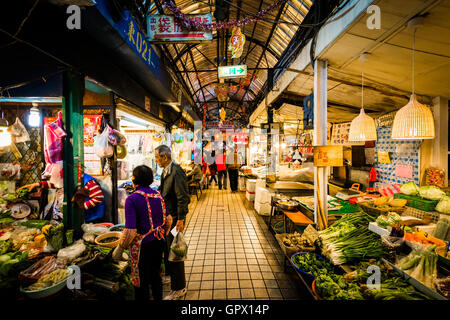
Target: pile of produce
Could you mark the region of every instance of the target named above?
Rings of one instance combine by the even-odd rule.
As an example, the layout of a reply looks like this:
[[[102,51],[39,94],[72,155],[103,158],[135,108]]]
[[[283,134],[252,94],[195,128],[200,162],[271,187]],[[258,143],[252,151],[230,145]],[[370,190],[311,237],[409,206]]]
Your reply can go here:
[[[28,268],[24,270],[19,273],[19,280],[24,284],[28,284],[33,283],[37,281],[44,276],[49,274],[58,269],[63,269],[66,265],[66,261],[56,259],[55,256],[46,256],[33,264]]]
[[[322,244],[322,252],[336,265],[344,264],[351,261],[374,258],[380,258],[384,252],[380,237],[368,230],[368,223],[376,221],[373,217],[361,211],[360,213],[344,215],[341,219],[328,228],[320,232],[320,240]]]
[[[428,297],[418,291],[401,277],[393,268],[379,260],[373,260],[373,259],[358,264],[353,272],[348,273],[343,277],[348,281],[355,282],[359,285],[361,292],[365,299],[384,300],[394,300],[398,299],[405,300],[418,300],[429,299]],[[381,285],[380,290],[374,289],[369,289],[367,286],[367,279],[373,274],[367,272],[369,266],[374,265],[379,267],[381,271]]]
[[[50,287],[62,281],[67,278],[70,274],[70,272],[66,269],[56,269],[50,273],[43,276],[36,282],[25,289],[28,291],[32,291],[41,290],[45,288]]]
[[[299,269],[316,277],[322,274],[329,274],[327,273],[333,274],[334,267],[328,260],[318,257],[314,254],[299,254],[293,256],[292,260],[295,265]]]
[[[64,226],[63,224],[53,225],[47,224],[49,225],[45,225],[42,229],[42,233],[45,235],[47,242],[55,252],[59,250],[63,247],[64,237]]]
[[[95,259],[99,256],[100,252],[98,249],[92,248],[87,248],[85,252],[83,252],[83,254],[71,261],[71,265],[79,265],[84,263]]]
[[[361,293],[360,287],[355,283],[347,282],[343,276],[332,273],[328,274],[322,274],[316,277],[315,282],[317,294],[322,298],[326,300],[364,300],[364,297]]]
[[[0,285],[1,295],[5,294],[6,295],[11,294],[10,289],[17,288],[18,286],[18,279],[17,277],[20,271],[28,267],[33,261],[28,259],[28,250],[23,252],[11,252],[1,255],[0,256]]]
[[[404,238],[407,241],[415,243],[419,243],[424,245],[428,245],[443,246],[447,244],[443,241],[437,238],[432,236],[426,232],[422,230],[422,231],[411,233],[405,233]]]
[[[429,247],[419,246],[415,249],[406,257],[400,261],[397,266],[415,279],[419,281],[428,287],[433,289],[433,282],[437,275],[437,262],[438,258],[435,251],[436,245]]]
[[[377,225],[382,228],[386,228],[385,229],[389,226],[395,225],[396,224],[402,221],[401,216],[394,212],[390,212],[386,215],[380,215],[376,220]]]
[[[292,233],[294,234],[287,234],[283,237],[282,241],[286,248],[290,249],[293,251],[299,252],[304,251],[312,251],[316,250],[314,244],[310,242],[307,237],[302,236],[302,235],[297,232]]]
[[[442,213],[450,214],[450,196],[445,192],[436,186],[432,185],[423,186],[419,188],[414,182],[410,181],[410,182],[404,184],[399,188],[403,194],[422,197],[424,199],[436,201],[440,201],[436,204],[435,210]]]

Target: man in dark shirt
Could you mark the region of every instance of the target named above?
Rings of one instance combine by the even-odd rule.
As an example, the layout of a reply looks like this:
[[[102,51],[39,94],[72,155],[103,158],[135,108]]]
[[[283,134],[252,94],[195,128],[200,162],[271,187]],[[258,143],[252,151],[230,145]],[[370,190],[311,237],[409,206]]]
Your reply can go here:
[[[185,173],[179,165],[172,161],[171,151],[169,147],[162,145],[155,149],[155,160],[160,167],[164,168],[161,177],[161,183],[159,190],[163,197],[165,202],[169,221],[173,219],[172,225],[176,225],[176,230],[183,233],[185,218],[188,212],[188,206],[190,199]],[[187,291],[185,277],[184,262],[172,262],[168,261],[167,253],[170,251],[170,247],[174,238],[171,232],[167,237],[167,250],[165,256],[165,265],[168,267],[171,280],[171,293],[163,300],[174,300],[179,299],[185,296]]]

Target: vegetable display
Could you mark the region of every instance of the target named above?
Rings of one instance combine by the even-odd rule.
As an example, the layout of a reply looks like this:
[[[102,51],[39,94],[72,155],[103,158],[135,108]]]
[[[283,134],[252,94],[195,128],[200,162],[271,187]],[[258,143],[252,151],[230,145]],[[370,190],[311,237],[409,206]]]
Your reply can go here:
[[[414,242],[426,245],[430,245],[443,246],[447,243],[439,239],[432,236],[426,232],[422,230],[422,231],[411,233],[405,233],[404,239],[407,241]]]
[[[438,258],[435,251],[436,245],[429,247],[423,247],[421,246],[413,250],[408,256],[403,259],[398,263],[398,267],[403,270],[411,276],[425,285],[430,288],[433,288],[433,281],[437,276],[437,262]]]
[[[410,181],[400,186],[400,189],[403,194],[410,195],[416,195],[419,193],[419,189],[415,183],[412,181]]]
[[[376,220],[377,225],[381,227],[386,229],[389,226],[391,226],[402,221],[402,220],[399,214],[392,212],[390,212],[386,215],[380,215]]]
[[[35,283],[26,288],[27,291],[32,291],[41,290],[45,288],[49,287],[67,278],[70,274],[70,272],[66,269],[57,269],[42,277]]]
[[[292,261],[299,269],[316,277],[322,274],[333,273],[334,268],[332,264],[328,261],[322,258],[318,257],[314,254],[298,254],[293,256]]]
[[[346,215],[326,230],[319,232],[322,243],[322,252],[336,265],[338,265],[357,260],[373,258],[380,258],[384,252],[380,237],[368,230],[368,226],[369,222],[375,222],[374,218],[363,212],[355,214]]]
[[[60,250],[63,246],[64,238],[64,225],[62,224],[58,224],[60,225],[52,226],[46,228],[46,226],[43,227],[42,232],[45,234],[47,242],[56,251]]]
[[[442,199],[445,195],[445,192],[443,191],[439,188],[435,186],[423,186],[419,188],[419,195],[423,198],[430,200],[438,200]]]
[[[0,241],[0,255],[2,255],[6,253],[12,249],[12,242],[9,240],[3,240],[5,241]]]
[[[450,214],[450,196],[444,196],[435,207],[435,210],[441,213]]]
[[[46,220],[29,220],[27,221],[23,221],[19,223],[19,225],[24,226],[30,228],[36,228],[40,230],[46,225],[50,222]]]

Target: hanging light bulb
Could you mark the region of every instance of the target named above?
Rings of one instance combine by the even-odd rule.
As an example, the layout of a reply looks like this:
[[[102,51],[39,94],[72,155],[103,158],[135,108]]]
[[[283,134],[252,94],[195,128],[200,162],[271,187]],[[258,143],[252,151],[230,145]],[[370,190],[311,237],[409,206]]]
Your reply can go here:
[[[357,117],[353,119],[350,126],[349,135],[348,141],[360,141],[360,142],[377,140],[376,126],[373,118],[367,115],[364,111],[364,74],[362,71],[362,78],[361,87],[362,91],[361,96],[361,109],[360,113]],[[364,62],[366,59],[367,53],[360,56],[360,60]]]
[[[423,17],[417,17],[409,21],[408,27],[413,27],[413,43],[412,66],[412,94],[408,103],[397,112],[393,122],[391,138],[394,139],[433,139],[435,136],[435,128],[433,115],[430,109],[426,106],[417,101],[415,94],[415,77],[414,79],[415,71],[415,36],[416,28],[423,23]]]
[[[30,127],[36,127],[40,126],[40,113],[36,103],[33,103],[33,107],[30,109],[30,113],[28,117],[28,123]]]

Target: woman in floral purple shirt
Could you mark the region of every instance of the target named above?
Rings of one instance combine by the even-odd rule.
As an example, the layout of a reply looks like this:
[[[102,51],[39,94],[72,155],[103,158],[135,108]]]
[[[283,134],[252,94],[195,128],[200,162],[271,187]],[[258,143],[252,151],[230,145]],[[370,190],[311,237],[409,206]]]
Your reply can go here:
[[[132,180],[135,190],[126,200],[125,205],[125,225],[119,245],[115,250],[113,254],[115,259],[120,259],[124,249],[130,247],[131,265],[131,279],[135,289],[136,300],[149,300],[149,286],[151,286],[154,300],[162,300],[162,281],[160,275],[160,270],[164,245],[164,237],[170,229],[171,222],[166,216],[164,198],[156,191],[149,187],[153,181],[153,174],[151,169],[144,165],[134,168]]]

